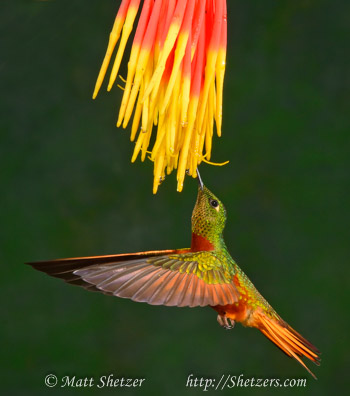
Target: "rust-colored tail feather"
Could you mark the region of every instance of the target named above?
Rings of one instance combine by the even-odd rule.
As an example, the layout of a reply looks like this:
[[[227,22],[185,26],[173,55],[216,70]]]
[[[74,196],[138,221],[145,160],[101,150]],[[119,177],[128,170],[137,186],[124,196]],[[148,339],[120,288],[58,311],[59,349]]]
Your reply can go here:
[[[320,356],[319,358],[320,351],[286,323],[282,320],[278,321],[270,318],[263,313],[259,313],[256,317],[258,327],[260,331],[284,352],[289,356],[294,358],[296,360],[316,379],[316,377],[306,365],[299,356],[304,356],[306,357],[317,365],[320,365]]]

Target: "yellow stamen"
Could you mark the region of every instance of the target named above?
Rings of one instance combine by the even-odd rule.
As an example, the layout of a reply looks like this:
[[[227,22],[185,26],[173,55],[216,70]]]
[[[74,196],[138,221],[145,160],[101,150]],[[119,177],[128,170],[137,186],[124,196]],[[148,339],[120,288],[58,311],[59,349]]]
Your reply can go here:
[[[225,70],[226,58],[226,52],[224,49],[220,49],[218,54],[216,68],[216,85],[217,89],[216,100],[216,116],[215,116],[217,128],[217,133],[219,137],[221,136],[222,120],[222,115],[223,93],[223,87]]]
[[[111,33],[110,32],[109,40],[105,56],[101,67],[98,76],[95,86],[92,98],[95,99],[100,89],[106,73],[110,60],[117,42],[118,42],[122,28],[125,20],[117,16],[114,23]]]
[[[160,152],[155,161],[154,184],[153,182],[153,194],[156,194],[161,179],[163,174],[164,169],[163,165],[165,152],[164,147]]]
[[[132,163],[135,162],[138,155],[141,149],[142,144],[145,136],[145,134],[141,133],[140,133],[137,140],[134,150],[133,155],[131,161]]]
[[[217,163],[206,160],[203,156],[202,158],[203,162],[204,162],[211,165],[216,166],[222,166],[227,165],[230,161],[228,160],[224,162],[220,163]]]
[[[127,42],[133,28],[133,24],[138,11],[138,8],[130,7],[127,14],[126,20],[125,20],[121,39],[117,53],[111,73],[109,81],[107,90],[110,91],[118,74],[121,62],[125,49]]]
[[[189,109],[188,114],[188,123],[185,129],[185,134],[180,156],[178,170],[178,174],[177,178],[178,182],[177,187],[177,191],[181,192],[183,188],[183,184],[185,176],[188,156],[189,147],[192,135],[192,133],[196,117],[197,110],[198,106],[198,97],[193,97],[190,101]]]

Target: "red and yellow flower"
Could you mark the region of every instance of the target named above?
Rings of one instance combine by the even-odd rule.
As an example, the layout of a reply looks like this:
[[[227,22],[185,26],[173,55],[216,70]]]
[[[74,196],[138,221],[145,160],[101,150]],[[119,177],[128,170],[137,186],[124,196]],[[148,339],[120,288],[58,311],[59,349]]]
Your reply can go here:
[[[209,162],[211,157],[213,131],[215,122],[218,136],[221,136],[223,86],[226,57],[227,23],[226,0],[144,0],[138,22],[130,54],[122,101],[116,126],[126,128],[132,116],[131,141],[135,141],[135,145],[132,162],[140,155],[143,162],[148,154],[154,165],[154,175],[153,192],[156,193],[160,183],[172,170],[177,169],[177,190],[182,191],[186,172],[196,178],[196,168],[202,161]],[[140,0],[122,0],[110,36],[108,46],[97,80],[93,95],[95,99],[101,86],[118,40],[120,41],[111,72],[107,90],[111,89],[116,80],[127,43],[140,7]],[[155,138],[151,139],[154,126],[157,130]]]

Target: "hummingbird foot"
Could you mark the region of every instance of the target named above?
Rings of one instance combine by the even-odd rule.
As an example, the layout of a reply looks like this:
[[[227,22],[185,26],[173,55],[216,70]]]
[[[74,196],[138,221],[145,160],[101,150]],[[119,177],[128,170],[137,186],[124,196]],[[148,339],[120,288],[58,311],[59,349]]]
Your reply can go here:
[[[231,319],[226,317],[219,314],[217,317],[217,320],[219,324],[227,330],[233,329],[235,324],[235,321]]]

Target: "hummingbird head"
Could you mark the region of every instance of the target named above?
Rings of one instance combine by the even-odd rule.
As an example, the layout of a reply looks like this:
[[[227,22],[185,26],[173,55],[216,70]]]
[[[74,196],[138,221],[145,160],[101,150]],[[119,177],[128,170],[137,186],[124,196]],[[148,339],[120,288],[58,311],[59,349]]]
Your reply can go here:
[[[206,187],[204,185],[197,170],[199,185],[197,199],[192,215],[192,233],[196,235],[204,238],[213,244],[214,244],[222,234],[226,220],[226,211],[224,206],[220,200]]]

